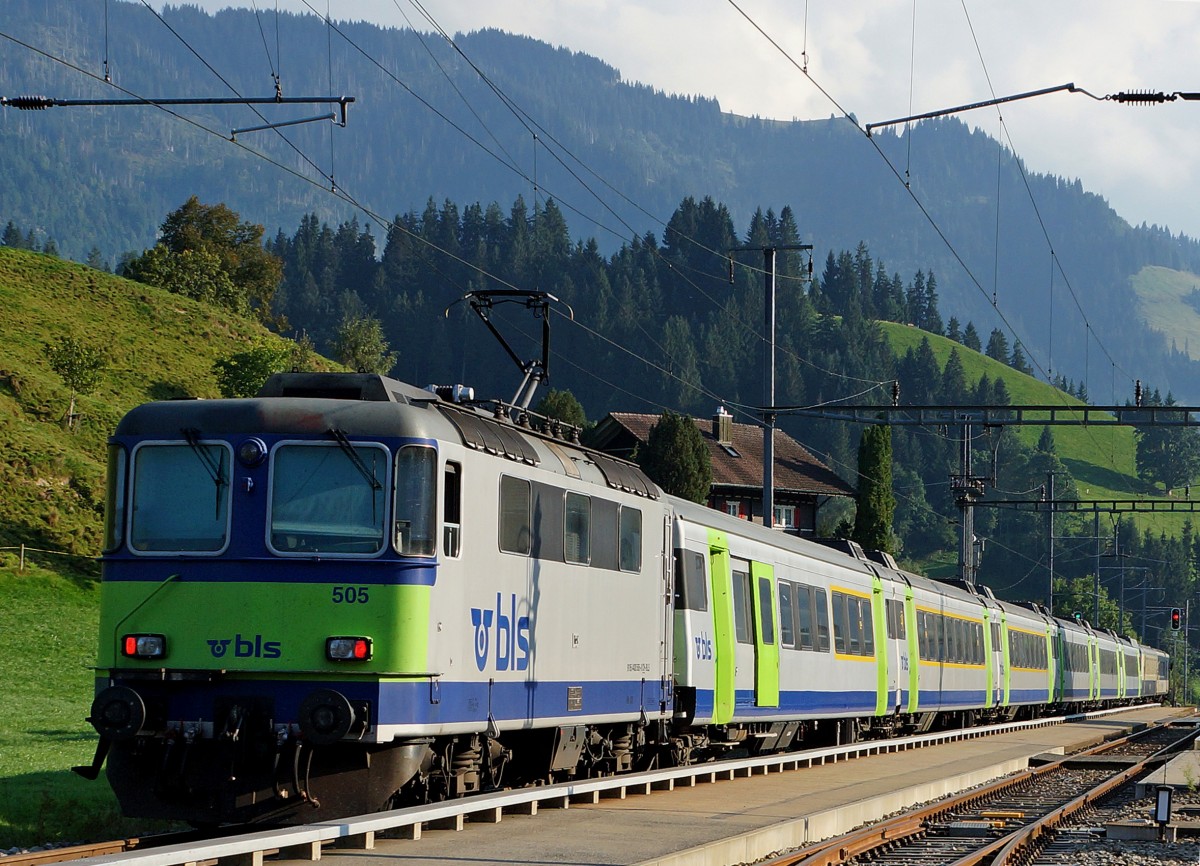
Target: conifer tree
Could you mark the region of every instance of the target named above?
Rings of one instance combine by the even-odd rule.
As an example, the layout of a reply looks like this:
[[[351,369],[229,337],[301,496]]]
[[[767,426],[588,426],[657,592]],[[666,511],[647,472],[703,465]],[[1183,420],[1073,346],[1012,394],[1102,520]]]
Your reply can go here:
[[[896,552],[893,531],[893,522],[895,510],[895,498],[892,486],[892,451],[891,428],[882,424],[868,426],[861,437],[858,454],[858,504],[852,538],[867,549]]]
[[[667,411],[660,416],[659,421],[650,429],[646,443],[639,448],[635,457],[641,467],[651,479],[669,493],[700,503],[706,502],[710,493],[712,478],[711,460],[702,435],[691,417]]]

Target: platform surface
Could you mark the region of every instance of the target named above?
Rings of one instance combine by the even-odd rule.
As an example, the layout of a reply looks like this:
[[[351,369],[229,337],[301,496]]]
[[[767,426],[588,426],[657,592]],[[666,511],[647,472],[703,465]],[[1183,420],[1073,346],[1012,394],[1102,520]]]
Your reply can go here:
[[[551,811],[543,810],[535,817],[505,815],[499,825],[469,824],[460,832],[426,830],[420,840],[378,839],[373,851],[325,851],[320,862],[337,866],[482,866],[486,864],[566,864],[570,866],[725,864],[747,862],[806,838],[815,839],[837,834],[836,824],[873,819],[878,808],[899,809],[1024,768],[1031,757],[1042,753],[1072,751],[1100,741],[1137,724],[1190,714],[1190,710],[1157,707],[1136,709],[1106,717],[901,752],[888,753],[764,776],[722,781]]]

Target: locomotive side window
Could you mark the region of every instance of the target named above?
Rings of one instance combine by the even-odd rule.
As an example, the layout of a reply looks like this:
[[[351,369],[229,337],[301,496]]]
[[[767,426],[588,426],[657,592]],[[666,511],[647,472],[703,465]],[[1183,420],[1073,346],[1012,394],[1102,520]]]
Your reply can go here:
[[[505,475],[500,478],[499,544],[502,551],[526,555],[530,554],[530,512],[531,494],[529,481]]]
[[[335,443],[285,443],[276,448],[272,456],[269,541],[272,551],[283,554],[373,555],[381,552],[386,541],[385,524],[387,505],[385,482],[388,476],[388,450],[370,443],[351,443],[346,440]]]
[[[565,503],[564,538],[564,558],[567,563],[588,564],[590,560],[590,533],[591,499],[587,496],[567,491]]]
[[[747,571],[741,571],[734,569],[732,575],[732,582],[735,634],[737,643],[748,644],[753,644],[753,633],[751,603],[751,591],[750,576]]]
[[[443,552],[448,557],[457,558],[461,551],[461,467],[458,463],[447,462],[444,470],[443,491]]]
[[[186,444],[144,444],[134,451],[130,524],[130,543],[135,552],[181,552],[218,553],[224,549],[228,540],[230,490],[230,447],[223,443],[209,443],[193,440]]]
[[[126,472],[126,450],[120,445],[110,445],[108,449],[108,458],[104,542],[104,552],[116,550],[120,546],[124,534],[125,522]]]
[[[624,571],[640,572],[641,568],[642,542],[642,514],[640,510],[629,506],[621,506],[620,513],[620,538],[619,542],[620,558],[620,569]],[[706,605],[698,609],[702,610],[706,609]]]
[[[436,486],[437,454],[433,448],[422,446],[404,446],[396,456],[396,472],[394,536],[396,550],[403,555],[420,556],[433,556],[436,551]]]

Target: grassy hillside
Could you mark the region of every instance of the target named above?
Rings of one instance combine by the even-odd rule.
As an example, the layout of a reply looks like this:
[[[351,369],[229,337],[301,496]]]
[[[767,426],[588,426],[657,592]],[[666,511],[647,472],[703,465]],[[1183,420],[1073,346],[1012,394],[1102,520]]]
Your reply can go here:
[[[1173,342],[1175,348],[1193,358],[1200,358],[1200,277],[1193,273],[1156,266],[1148,266],[1130,279],[1138,304],[1138,314],[1149,326],[1164,334],[1169,347]]]
[[[104,450],[106,438],[124,412],[143,401],[180,396],[218,397],[212,366],[215,359],[246,349],[258,340],[279,340],[258,324],[166,292],[48,256],[0,247],[0,462],[0,549],[21,544],[74,556],[72,564],[88,572],[87,558],[98,554],[104,490]],[[44,355],[46,345],[64,335],[104,351],[109,366],[93,394],[79,398],[76,411],[83,413],[77,431],[67,432],[60,425],[71,395]]]
[[[88,783],[68,772],[71,765],[90,763],[96,737],[85,720],[91,700],[98,606],[95,558],[100,550],[106,438],[124,411],[146,400],[181,395],[218,396],[212,362],[261,340],[279,340],[257,324],[171,294],[50,257],[0,247],[0,488],[0,680],[4,697],[0,702],[0,847],[135,831],[140,827],[118,820],[115,804],[106,782]],[[79,399],[80,429],[69,433],[59,424],[71,397],[46,360],[44,346],[65,334],[105,351],[110,366],[93,394]],[[19,544],[34,548],[25,571],[17,572]]]
[[[1076,481],[1081,499],[1128,499],[1163,496],[1163,491],[1137,478],[1135,462],[1136,448],[1133,429],[1128,427],[1054,426],[1051,430],[1059,456]],[[922,338],[927,337],[939,364],[944,366],[951,350],[957,347],[965,369],[968,383],[975,384],[984,373],[991,379],[1003,378],[1013,404],[1066,406],[1083,404],[1046,383],[1021,373],[1004,364],[969,350],[952,340],[898,324],[880,323],[889,342],[900,355],[919,345]],[[1179,534],[1187,514],[1124,514],[1123,520],[1134,520],[1139,527],[1174,535]],[[1032,425],[1019,428],[1018,435],[1028,444],[1035,445],[1043,427]]]

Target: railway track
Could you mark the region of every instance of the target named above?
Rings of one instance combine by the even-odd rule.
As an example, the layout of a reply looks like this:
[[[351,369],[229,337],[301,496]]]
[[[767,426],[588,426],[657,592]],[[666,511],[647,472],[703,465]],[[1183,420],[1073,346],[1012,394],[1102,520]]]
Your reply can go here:
[[[1166,723],[1027,771],[771,861],[769,866],[834,866],[869,862],[874,866],[1015,866],[1028,863],[1044,849],[1056,847],[1057,829],[1083,810],[1093,809],[1100,799],[1136,778],[1198,738],[1200,728]],[[1051,851],[1046,863],[1060,863]]]

